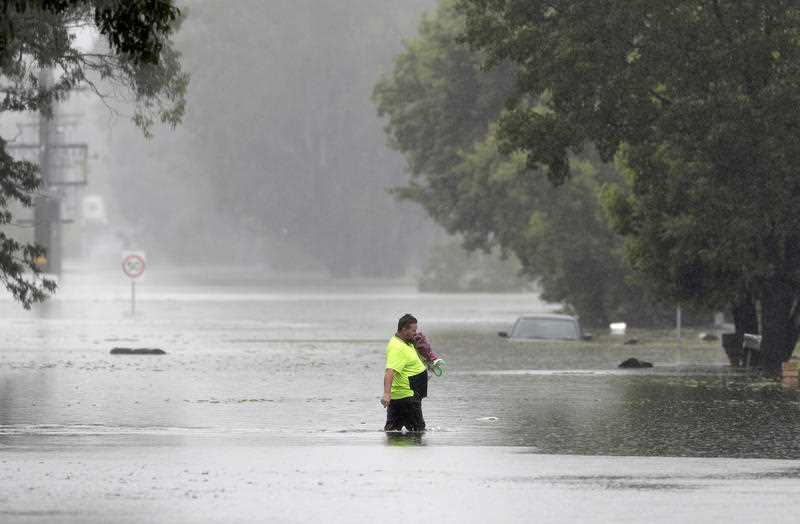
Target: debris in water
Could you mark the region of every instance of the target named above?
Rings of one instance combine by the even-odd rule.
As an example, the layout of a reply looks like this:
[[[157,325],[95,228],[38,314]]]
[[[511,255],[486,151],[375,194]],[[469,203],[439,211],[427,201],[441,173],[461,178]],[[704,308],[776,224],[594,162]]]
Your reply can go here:
[[[652,363],[641,361],[635,358],[629,358],[621,363],[618,367],[621,368],[649,368],[654,367]]]
[[[138,348],[136,349],[130,348],[114,347],[110,352],[110,354],[141,355],[163,355],[167,353],[164,350],[155,348],[154,349],[146,348]]]

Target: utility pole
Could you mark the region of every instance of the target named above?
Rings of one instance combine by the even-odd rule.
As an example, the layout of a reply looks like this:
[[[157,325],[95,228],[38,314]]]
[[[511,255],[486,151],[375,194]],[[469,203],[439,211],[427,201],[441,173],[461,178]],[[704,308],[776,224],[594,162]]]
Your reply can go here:
[[[38,127],[37,144],[30,141],[33,137],[27,137],[28,142],[10,143],[5,146],[15,159],[38,163],[40,173],[40,187],[33,199],[34,215],[32,220],[17,220],[21,224],[32,224],[34,231],[34,243],[46,248],[46,256],[36,263],[43,272],[60,275],[62,271],[62,240],[63,224],[75,222],[68,209],[62,214],[62,202],[70,202],[70,195],[74,197],[81,188],[87,185],[88,144],[68,142],[64,140],[63,128],[70,124],[65,124],[64,119],[65,115],[60,115],[54,106],[49,116],[46,111],[39,110],[38,122],[21,127]],[[40,89],[44,91],[53,85],[53,71],[48,69],[40,71],[39,76]]]
[[[61,232],[60,199],[53,182],[54,177],[53,146],[54,134],[52,130],[55,124],[56,110],[52,107],[52,114],[50,118],[40,109],[38,130],[39,146],[39,162],[41,182],[38,195],[34,198],[34,242],[46,249],[46,261],[41,268],[44,272],[59,275],[61,271]],[[40,89],[45,90],[52,86],[53,74],[50,69],[43,69],[39,75]]]

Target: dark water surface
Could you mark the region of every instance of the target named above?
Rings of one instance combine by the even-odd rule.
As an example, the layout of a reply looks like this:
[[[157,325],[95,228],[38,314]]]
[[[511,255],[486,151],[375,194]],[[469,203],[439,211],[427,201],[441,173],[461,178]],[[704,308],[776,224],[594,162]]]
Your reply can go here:
[[[549,309],[534,295],[420,295],[410,287],[369,282],[326,283],[246,282],[225,286],[200,274],[192,284],[164,274],[139,284],[137,316],[130,317],[126,281],[75,271],[67,276],[62,290],[54,301],[29,313],[6,300],[0,305],[0,445],[9,451],[26,446],[160,445],[179,446],[208,442],[236,445],[305,445],[368,446],[388,443],[381,429],[385,412],[379,405],[385,344],[402,312],[416,313],[435,350],[447,358],[448,375],[432,379],[424,410],[431,431],[419,439],[405,437],[388,441],[397,445],[456,446],[519,446],[538,453],[558,454],[717,457],[800,459],[800,396],[796,391],[728,369],[718,343],[687,342],[681,351],[672,340],[643,337],[638,346],[623,346],[622,340],[601,336],[589,343],[513,343],[495,336],[519,315]],[[165,356],[112,356],[107,353],[114,346],[161,347],[170,353]],[[656,364],[652,370],[618,370],[615,365],[631,355]]]

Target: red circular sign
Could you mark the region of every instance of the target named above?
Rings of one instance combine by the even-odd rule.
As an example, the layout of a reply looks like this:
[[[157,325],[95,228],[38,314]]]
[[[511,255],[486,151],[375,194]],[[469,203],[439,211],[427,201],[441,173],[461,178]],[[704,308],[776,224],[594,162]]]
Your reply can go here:
[[[132,254],[125,257],[122,262],[122,267],[125,274],[131,278],[136,278],[142,275],[145,269],[146,265],[144,258],[141,256],[136,254]]]

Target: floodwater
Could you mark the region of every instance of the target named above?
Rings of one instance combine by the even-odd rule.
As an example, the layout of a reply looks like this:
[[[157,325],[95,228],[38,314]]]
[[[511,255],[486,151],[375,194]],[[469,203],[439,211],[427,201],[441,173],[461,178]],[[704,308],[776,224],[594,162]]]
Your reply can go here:
[[[0,521],[174,521],[229,520],[302,522],[322,518],[343,522],[375,520],[403,489],[436,508],[438,521],[527,520],[533,511],[543,521],[581,520],[589,507],[595,521],[610,522],[782,519],[782,500],[800,495],[800,396],[796,391],[728,369],[719,344],[656,342],[630,346],[608,336],[581,343],[516,343],[496,336],[521,314],[553,309],[530,294],[476,295],[422,295],[407,285],[358,281],[337,282],[258,278],[247,274],[199,269],[148,274],[137,286],[136,314],[130,315],[130,285],[118,276],[72,267],[55,299],[29,312],[4,299],[0,307]],[[385,411],[380,405],[384,348],[400,314],[412,312],[448,365],[445,377],[432,377],[424,412],[430,430],[424,435],[386,436],[381,430]],[[159,347],[167,356],[109,355],[112,347]],[[615,365],[631,356],[655,363],[653,370],[618,370]]]

